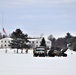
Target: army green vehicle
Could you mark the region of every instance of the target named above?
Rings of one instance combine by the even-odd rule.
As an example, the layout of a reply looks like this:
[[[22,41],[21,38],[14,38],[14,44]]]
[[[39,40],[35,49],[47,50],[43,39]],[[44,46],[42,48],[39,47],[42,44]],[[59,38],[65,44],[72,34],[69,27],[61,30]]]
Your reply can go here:
[[[52,57],[56,56],[60,56],[67,57],[67,54],[64,52],[66,52],[68,48],[62,49],[61,49],[58,47],[51,47],[51,48],[48,53],[48,56]]]
[[[47,54],[46,48],[44,46],[40,46],[33,49],[33,56],[35,57],[40,56],[38,57],[44,56],[44,58]]]

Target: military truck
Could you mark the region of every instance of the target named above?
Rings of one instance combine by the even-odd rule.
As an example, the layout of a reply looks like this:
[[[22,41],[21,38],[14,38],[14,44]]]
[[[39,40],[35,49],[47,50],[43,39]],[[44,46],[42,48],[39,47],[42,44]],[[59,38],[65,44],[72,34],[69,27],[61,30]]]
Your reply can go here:
[[[67,57],[67,54],[64,52],[66,52],[68,48],[62,49],[58,47],[51,47],[51,48],[48,53],[48,56],[52,57],[56,56],[60,56]]]
[[[47,55],[47,51],[45,47],[44,46],[40,46],[33,49],[33,56],[35,57],[40,56],[38,57],[45,56]]]

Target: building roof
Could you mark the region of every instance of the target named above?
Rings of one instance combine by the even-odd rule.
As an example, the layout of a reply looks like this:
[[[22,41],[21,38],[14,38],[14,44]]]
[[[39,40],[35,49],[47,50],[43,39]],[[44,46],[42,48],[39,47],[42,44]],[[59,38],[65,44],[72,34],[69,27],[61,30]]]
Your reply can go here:
[[[43,37],[38,38],[40,39],[29,39],[29,41],[41,41]],[[44,37],[45,41],[49,41],[47,37]]]
[[[8,37],[4,38],[0,39],[0,40],[4,40],[8,39],[9,40],[14,40],[11,38]]]

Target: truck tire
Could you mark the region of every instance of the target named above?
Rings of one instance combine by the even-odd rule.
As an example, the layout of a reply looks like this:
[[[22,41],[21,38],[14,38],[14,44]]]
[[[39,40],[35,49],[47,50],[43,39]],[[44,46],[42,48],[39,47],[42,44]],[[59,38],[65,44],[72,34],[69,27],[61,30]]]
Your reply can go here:
[[[67,57],[67,54],[63,54],[63,57]]]
[[[32,56],[36,57],[39,56],[35,54]]]

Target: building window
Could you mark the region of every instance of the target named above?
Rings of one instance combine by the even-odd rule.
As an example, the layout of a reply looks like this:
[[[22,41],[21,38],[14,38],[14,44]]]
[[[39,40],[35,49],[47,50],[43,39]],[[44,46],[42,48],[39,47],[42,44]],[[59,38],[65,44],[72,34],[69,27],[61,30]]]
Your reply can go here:
[[[6,43],[5,46],[6,48]]]
[[[34,41],[31,42],[34,43]]]
[[[5,42],[6,44],[6,41]]]
[[[10,41],[7,42],[10,43]]]
[[[35,42],[38,43],[38,41]]]

